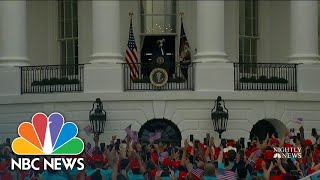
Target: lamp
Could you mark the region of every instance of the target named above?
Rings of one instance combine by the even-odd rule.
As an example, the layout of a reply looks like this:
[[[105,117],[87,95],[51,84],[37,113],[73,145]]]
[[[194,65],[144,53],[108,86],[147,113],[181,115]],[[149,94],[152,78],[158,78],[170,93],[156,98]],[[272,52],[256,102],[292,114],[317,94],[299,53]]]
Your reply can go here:
[[[106,112],[103,108],[103,104],[100,98],[97,98],[95,102],[93,104],[92,110],[90,111],[89,116],[90,124],[92,129],[92,133],[94,133],[95,137],[98,136],[104,132],[104,129],[106,121]],[[96,109],[95,107],[96,104]]]
[[[211,111],[211,118],[213,122],[214,130],[219,133],[219,137],[221,140],[221,134],[225,131],[226,131],[228,119],[229,117],[228,113],[228,109],[225,106],[225,104],[224,99],[223,101],[220,95],[219,97],[218,95],[217,100],[215,100],[215,104],[213,109]],[[223,102],[223,108],[221,104],[221,103]]]

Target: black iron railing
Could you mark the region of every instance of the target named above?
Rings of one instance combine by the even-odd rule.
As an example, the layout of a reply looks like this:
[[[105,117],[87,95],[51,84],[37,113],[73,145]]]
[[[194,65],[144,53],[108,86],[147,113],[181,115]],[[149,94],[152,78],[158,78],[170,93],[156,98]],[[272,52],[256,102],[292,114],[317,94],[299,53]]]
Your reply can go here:
[[[181,90],[194,90],[193,69],[193,64],[186,65],[182,65],[179,63],[168,65],[165,68],[168,74],[168,79],[167,83],[160,87],[157,87],[152,84],[150,80],[150,74],[152,70],[156,67],[150,63],[133,63],[131,64],[124,64],[124,90]],[[132,77],[132,73],[136,73],[136,77]]]
[[[297,91],[297,64],[286,64],[264,63],[234,63],[234,86],[235,90],[278,90],[293,91]]]
[[[84,75],[83,72],[84,64],[74,64],[72,65],[54,65],[32,66],[26,66],[20,67],[21,71],[21,94],[28,93],[37,93],[58,92],[72,92],[83,91],[83,79]]]

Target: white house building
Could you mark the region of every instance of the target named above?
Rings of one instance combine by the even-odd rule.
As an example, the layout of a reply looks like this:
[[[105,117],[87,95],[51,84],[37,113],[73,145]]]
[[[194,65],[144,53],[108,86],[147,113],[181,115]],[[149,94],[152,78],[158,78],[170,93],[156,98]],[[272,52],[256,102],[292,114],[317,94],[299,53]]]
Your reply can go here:
[[[302,118],[306,137],[314,141],[311,132],[312,127],[320,131],[320,68],[318,28],[319,10],[317,1],[260,1],[256,0],[234,1],[178,1],[174,0],[86,1],[69,0],[45,1],[7,0],[0,3],[0,140],[16,137],[18,125],[22,122],[29,121],[36,112],[43,112],[48,115],[54,112],[60,112],[67,121],[72,121],[79,125],[80,136],[85,136],[82,129],[89,124],[89,112],[95,99],[100,98],[103,102],[107,117],[104,133],[100,137],[101,141],[108,142],[113,134],[124,139],[126,127],[131,124],[133,130],[138,131],[141,138],[150,132],[163,131],[163,139],[179,142],[193,134],[196,139],[202,140],[208,132],[215,136],[219,143],[218,134],[214,130],[211,114],[215,99],[221,95],[229,114],[229,118],[226,132],[222,133],[222,137],[229,139],[249,138],[250,134],[264,132],[264,128],[273,128],[281,137],[283,128],[294,128],[298,131],[299,125],[291,121],[295,118]],[[168,61],[175,66],[168,67],[168,82],[159,89],[151,83],[149,79],[150,68],[146,65],[152,58],[152,47],[163,37],[166,41],[164,45]],[[130,69],[125,60],[129,32],[130,20],[129,13],[133,13],[132,20],[133,31],[138,51],[139,63],[135,65],[139,72],[139,78],[135,79],[130,78]],[[181,17],[190,47],[192,63],[188,67],[188,79],[182,75],[179,63],[179,46]]]

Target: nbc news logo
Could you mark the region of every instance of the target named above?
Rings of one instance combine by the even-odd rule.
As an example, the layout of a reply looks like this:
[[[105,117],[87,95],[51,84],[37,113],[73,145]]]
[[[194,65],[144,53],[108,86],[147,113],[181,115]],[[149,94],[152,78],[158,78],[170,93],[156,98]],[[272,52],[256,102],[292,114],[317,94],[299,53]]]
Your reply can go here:
[[[81,154],[84,149],[84,143],[80,138],[76,137],[78,133],[78,128],[74,123],[70,122],[64,123],[64,117],[59,113],[53,113],[48,117],[42,113],[36,113],[32,118],[32,123],[26,122],[21,123],[18,129],[18,133],[20,137],[16,138],[12,143],[12,149],[14,153],[18,155],[47,156],[68,156]],[[43,158],[43,167],[45,171],[49,167],[54,170],[61,170],[61,165],[67,169],[72,169],[76,166],[79,171],[84,169],[84,158],[68,158],[52,157],[47,159]],[[33,158],[32,160],[28,158],[19,158],[16,160],[11,158],[11,170],[14,170],[16,166],[19,170],[28,170],[32,168],[34,170],[39,170],[39,168],[34,165],[38,162],[40,162],[40,158]]]
[[[277,159],[284,158],[302,158],[302,154],[301,147],[276,147],[278,148],[273,148],[275,153],[273,157],[273,158]]]

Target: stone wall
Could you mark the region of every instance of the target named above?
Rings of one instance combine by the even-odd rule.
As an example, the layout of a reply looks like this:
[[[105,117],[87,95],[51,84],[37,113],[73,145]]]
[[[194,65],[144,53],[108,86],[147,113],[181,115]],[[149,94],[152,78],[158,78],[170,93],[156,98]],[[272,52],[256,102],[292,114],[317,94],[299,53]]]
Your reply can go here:
[[[37,112],[43,112],[48,115],[54,112],[59,112],[64,116],[66,121],[74,121],[78,126],[80,131],[79,136],[84,137],[91,142],[91,138],[86,136],[82,129],[88,124],[88,117],[95,97],[100,97],[103,101],[105,109],[107,113],[107,121],[105,129],[105,133],[101,135],[101,141],[109,142],[112,135],[118,135],[119,139],[125,137],[124,129],[131,124],[133,130],[138,131],[143,124],[149,120],[156,118],[164,118],[173,121],[178,127],[182,134],[182,138],[188,138],[189,134],[193,134],[196,139],[202,140],[208,131],[216,137],[216,143],[219,143],[218,134],[214,132],[210,112],[213,106],[213,99],[205,98],[204,93],[201,95],[191,92],[189,98],[185,97],[185,100],[179,98],[182,93],[174,98],[158,94],[157,98],[152,98],[152,93],[145,93],[145,97],[140,100],[134,100],[140,96],[133,96],[134,93],[122,93],[122,98],[118,97],[118,100],[112,99],[107,100],[106,95],[96,95],[94,98],[92,94],[62,94],[22,95],[17,99],[11,98],[11,101],[0,101],[0,140],[4,141],[6,137],[13,138],[17,136],[17,129],[19,124],[24,121],[31,121],[32,116]],[[316,128],[320,131],[320,125],[318,117],[320,116],[320,102],[285,100],[253,100],[244,100],[232,98],[231,96],[222,96],[226,101],[226,106],[229,110],[229,119],[227,132],[222,134],[222,138],[230,138],[237,139],[241,137],[245,137],[247,142],[251,130],[254,124],[263,119],[277,119],[270,121],[279,132],[282,124],[290,128],[296,128],[296,132],[300,126],[290,121],[295,117],[303,117],[306,137],[314,140],[311,136],[311,129]],[[34,97],[33,101],[30,97]]]

